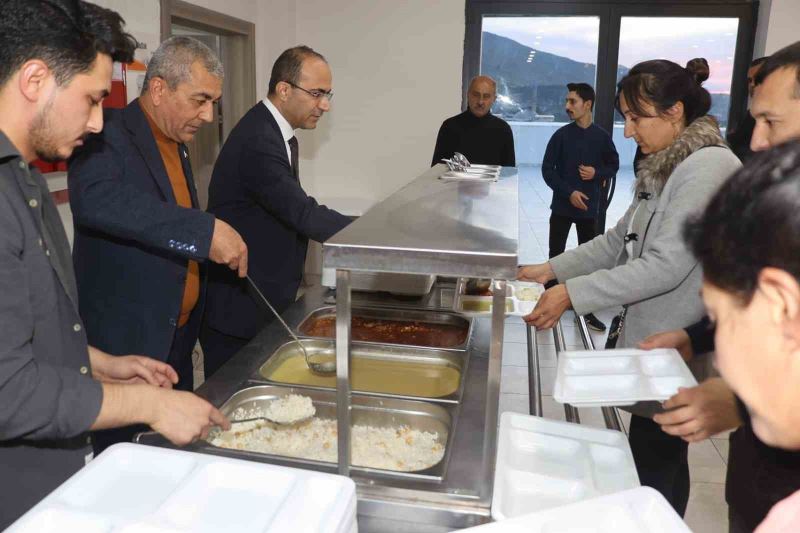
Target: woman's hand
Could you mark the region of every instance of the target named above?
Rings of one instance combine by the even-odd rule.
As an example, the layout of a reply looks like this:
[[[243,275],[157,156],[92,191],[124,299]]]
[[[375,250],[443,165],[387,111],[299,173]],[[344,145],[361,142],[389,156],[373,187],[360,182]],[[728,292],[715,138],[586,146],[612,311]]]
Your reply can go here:
[[[553,327],[558,321],[564,312],[572,306],[571,301],[567,290],[565,284],[559,284],[545,291],[542,295],[533,311],[522,318],[527,323],[534,326],[538,329],[548,329]]]
[[[685,329],[678,329],[657,333],[646,338],[638,344],[639,349],[649,350],[659,348],[672,348],[677,349],[684,361],[689,362],[693,357],[694,353],[688,333]]]
[[[531,281],[543,284],[555,279],[556,277],[549,263],[549,262],[540,264],[523,266],[518,269],[517,276],[517,280],[526,281]]]
[[[89,350],[93,377],[101,382],[130,384],[135,383],[145,383],[159,387],[170,388],[178,382],[178,375],[170,365],[148,357],[136,355],[118,356],[113,356],[91,346]]]

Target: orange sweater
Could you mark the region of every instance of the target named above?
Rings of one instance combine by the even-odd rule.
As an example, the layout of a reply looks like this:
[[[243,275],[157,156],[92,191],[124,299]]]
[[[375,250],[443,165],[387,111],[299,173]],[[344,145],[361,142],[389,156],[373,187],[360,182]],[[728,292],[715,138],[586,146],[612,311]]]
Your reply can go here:
[[[145,110],[144,114],[148,121],[152,130],[163,162],[169,178],[176,201],[179,206],[189,208],[193,207],[187,182],[181,162],[178,143],[166,136]],[[186,324],[192,311],[196,305],[199,298],[200,280],[198,262],[189,259],[185,285],[178,325],[182,326]]]

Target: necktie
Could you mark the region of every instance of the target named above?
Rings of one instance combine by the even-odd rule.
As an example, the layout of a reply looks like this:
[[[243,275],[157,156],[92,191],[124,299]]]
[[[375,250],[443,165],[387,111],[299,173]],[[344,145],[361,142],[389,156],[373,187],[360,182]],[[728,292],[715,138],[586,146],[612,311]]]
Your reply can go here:
[[[297,138],[294,136],[287,141],[290,147],[292,172],[294,177],[299,180],[299,148]]]

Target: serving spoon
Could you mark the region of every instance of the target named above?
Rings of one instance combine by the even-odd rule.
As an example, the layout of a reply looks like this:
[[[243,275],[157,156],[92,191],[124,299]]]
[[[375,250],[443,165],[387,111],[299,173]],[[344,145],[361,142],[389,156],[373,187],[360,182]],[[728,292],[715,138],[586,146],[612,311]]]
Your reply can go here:
[[[315,373],[328,376],[336,373],[336,366],[335,361],[328,361],[316,362],[311,360],[305,347],[292,330],[277,312],[266,298],[252,279],[248,273],[247,279],[250,284],[264,304],[267,306],[293,339],[302,351],[307,365],[310,370]]]

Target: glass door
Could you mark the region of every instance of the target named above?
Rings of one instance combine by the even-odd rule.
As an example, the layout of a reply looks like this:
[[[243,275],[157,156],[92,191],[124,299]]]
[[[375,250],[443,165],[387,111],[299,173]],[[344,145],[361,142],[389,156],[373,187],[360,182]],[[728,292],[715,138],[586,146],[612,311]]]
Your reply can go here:
[[[564,106],[568,83],[581,82],[596,86],[600,25],[600,16],[484,16],[482,22],[479,73],[496,79],[497,85],[497,98],[491,113],[509,122],[514,135],[517,165],[540,165],[549,139],[557,129],[569,122]]]

